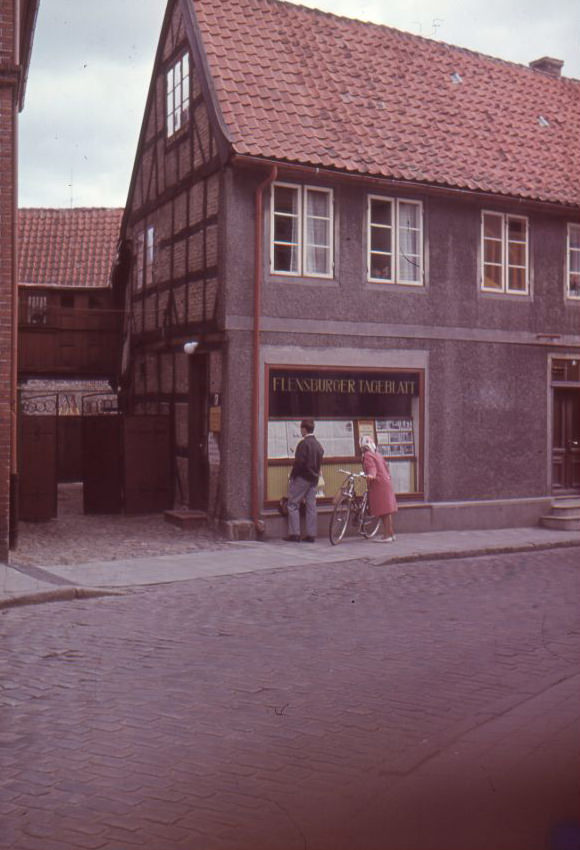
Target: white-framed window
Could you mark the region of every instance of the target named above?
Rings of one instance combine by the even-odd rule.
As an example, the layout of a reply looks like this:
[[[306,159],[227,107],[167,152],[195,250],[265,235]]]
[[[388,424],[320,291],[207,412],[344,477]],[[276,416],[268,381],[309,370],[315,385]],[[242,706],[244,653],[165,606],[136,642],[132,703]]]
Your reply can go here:
[[[580,224],[576,224],[568,223],[567,253],[567,297],[573,299],[580,299]]]
[[[137,232],[136,245],[136,288],[140,289],[153,283],[153,267],[155,251],[155,230],[153,226],[149,226],[144,230]]]
[[[135,281],[137,290],[142,289],[144,281],[144,256],[145,234],[144,230],[137,233],[135,250],[136,274]]]
[[[333,193],[331,189],[282,183],[274,183],[272,187],[271,202],[271,271],[278,274],[301,276],[330,278],[333,274]]]
[[[423,267],[422,202],[369,195],[367,202],[367,277],[370,282],[391,283],[419,286],[423,286]]]
[[[166,130],[168,139],[179,131],[188,121],[190,101],[190,83],[189,54],[185,53],[167,72],[166,77]]]
[[[145,265],[144,269],[145,283],[146,286],[151,285],[153,281],[153,266],[154,258],[155,236],[155,231],[153,226],[148,226],[146,230],[145,245],[145,256],[144,261]]]
[[[482,290],[492,292],[501,292],[520,295],[527,295],[529,291],[528,220],[524,217],[494,212],[482,211],[482,273],[481,286]]]

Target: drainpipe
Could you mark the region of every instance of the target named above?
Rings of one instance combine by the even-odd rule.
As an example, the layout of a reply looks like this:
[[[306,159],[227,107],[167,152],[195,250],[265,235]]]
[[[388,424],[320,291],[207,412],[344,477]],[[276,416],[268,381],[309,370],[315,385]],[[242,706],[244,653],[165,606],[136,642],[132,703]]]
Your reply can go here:
[[[261,296],[263,276],[263,196],[264,190],[274,182],[277,176],[277,166],[272,166],[269,174],[257,187],[255,193],[255,225],[254,294],[253,339],[253,372],[252,395],[252,444],[251,461],[252,465],[251,480],[251,514],[257,536],[264,531],[263,522],[260,518],[259,493],[259,466],[260,406],[260,342],[261,320]]]
[[[14,13],[14,65],[19,71],[17,83],[13,86],[12,115],[12,223],[11,243],[12,263],[11,295],[12,301],[11,358],[10,395],[10,485],[9,508],[9,548],[16,548],[18,533],[18,443],[17,436],[18,414],[18,373],[17,369],[18,347],[18,317],[19,313],[18,294],[18,143],[19,92],[22,70],[20,66],[20,1],[15,0],[13,7]]]

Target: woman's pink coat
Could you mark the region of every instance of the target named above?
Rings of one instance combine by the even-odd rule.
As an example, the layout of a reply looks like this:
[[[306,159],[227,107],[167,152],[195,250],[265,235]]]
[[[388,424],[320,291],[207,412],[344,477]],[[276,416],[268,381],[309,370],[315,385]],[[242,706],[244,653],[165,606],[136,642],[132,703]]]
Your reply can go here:
[[[367,480],[369,495],[370,509],[373,516],[382,516],[396,512],[398,509],[388,466],[383,456],[367,449],[363,454],[362,461],[363,469],[366,474],[377,476],[372,480]]]

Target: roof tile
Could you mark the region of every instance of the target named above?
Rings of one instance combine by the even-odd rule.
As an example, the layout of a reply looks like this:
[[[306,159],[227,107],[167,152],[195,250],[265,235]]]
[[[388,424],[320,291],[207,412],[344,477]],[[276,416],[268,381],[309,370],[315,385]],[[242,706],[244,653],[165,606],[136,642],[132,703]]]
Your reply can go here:
[[[24,284],[84,287],[100,287],[107,286],[116,253],[123,210],[116,208],[77,208],[65,209],[24,208],[19,210],[19,281]]]
[[[221,112],[235,152],[386,177],[413,180],[574,205],[580,205],[580,80],[552,77],[532,69],[383,26],[340,17],[277,0],[192,0]],[[539,115],[549,120],[549,126],[540,126]],[[453,82],[453,73],[459,74],[462,82]]]

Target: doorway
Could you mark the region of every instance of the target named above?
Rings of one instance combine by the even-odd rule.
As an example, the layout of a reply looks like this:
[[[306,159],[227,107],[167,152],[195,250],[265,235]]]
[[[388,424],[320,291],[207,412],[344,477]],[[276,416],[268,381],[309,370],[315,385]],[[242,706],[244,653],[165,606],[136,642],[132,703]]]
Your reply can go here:
[[[555,493],[571,493],[580,492],[580,388],[553,388],[553,436],[552,459],[552,486]]]
[[[206,512],[208,508],[209,480],[208,441],[209,359],[206,353],[197,353],[188,357],[189,361],[189,508]]]

